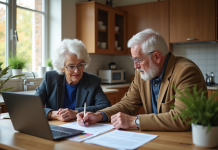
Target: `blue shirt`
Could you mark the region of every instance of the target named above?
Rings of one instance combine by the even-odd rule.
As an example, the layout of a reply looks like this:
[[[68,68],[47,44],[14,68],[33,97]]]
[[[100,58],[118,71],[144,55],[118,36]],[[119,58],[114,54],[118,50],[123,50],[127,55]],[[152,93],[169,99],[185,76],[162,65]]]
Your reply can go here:
[[[150,82],[151,84],[150,83],[151,87],[151,91],[152,107],[152,112],[156,114],[158,114],[157,105],[158,98],[161,85],[162,80],[165,72],[166,68],[170,55],[170,54],[169,52],[165,61],[163,69],[161,74],[160,77],[156,77],[151,80]]]
[[[66,83],[65,86],[65,90],[66,88],[65,93],[64,108],[68,108],[74,110],[75,110],[76,100],[76,96],[78,84],[74,85],[70,85]]]
[[[150,81],[151,83],[151,93],[152,105],[152,109],[153,113],[158,114],[157,107],[157,102],[159,94],[159,92],[161,84],[166,68],[170,55],[170,53],[168,53],[166,60],[165,60],[163,69],[161,74],[160,77],[156,77],[154,78]],[[103,117],[102,121],[107,121],[108,119],[107,115],[104,112],[100,111],[103,115]]]

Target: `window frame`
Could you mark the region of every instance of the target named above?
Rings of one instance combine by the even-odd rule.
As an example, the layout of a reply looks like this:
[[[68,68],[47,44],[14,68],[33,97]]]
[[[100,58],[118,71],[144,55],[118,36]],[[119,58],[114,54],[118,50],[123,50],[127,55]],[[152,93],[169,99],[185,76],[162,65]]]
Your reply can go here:
[[[38,13],[42,14],[42,29],[41,42],[42,46],[41,53],[41,65],[44,66],[45,66],[45,61],[48,56],[49,52],[45,50],[47,49],[48,51],[48,1],[46,0],[42,0],[42,10],[40,11],[27,8],[20,6],[17,5],[17,0],[7,0],[6,3],[1,1],[0,0],[0,4],[2,4],[6,6],[6,24],[5,39],[6,39],[5,43],[6,47],[5,56],[5,66],[1,66],[4,68],[4,67],[9,65],[8,62],[8,58],[11,56],[9,55],[11,52],[14,57],[16,54],[16,37],[12,36],[14,35],[14,31],[17,30],[16,26],[17,12],[17,8],[19,8],[25,10],[29,10],[29,11]],[[11,73],[11,71],[8,71],[10,72],[6,75],[1,78],[5,78],[8,77]],[[36,77],[38,77],[38,73],[36,70],[34,73]],[[28,72],[23,72],[21,73],[25,74]],[[19,32],[18,34],[18,39],[19,37]]]

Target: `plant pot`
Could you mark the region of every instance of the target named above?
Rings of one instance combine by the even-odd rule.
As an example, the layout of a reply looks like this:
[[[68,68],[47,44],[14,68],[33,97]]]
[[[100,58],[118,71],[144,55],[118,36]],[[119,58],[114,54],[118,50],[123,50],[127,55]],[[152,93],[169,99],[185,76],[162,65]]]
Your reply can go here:
[[[17,75],[21,75],[22,73],[22,69],[12,69],[12,74],[13,76]],[[16,79],[20,79],[22,77],[16,77],[18,78],[14,78]]]
[[[208,127],[206,126],[204,126],[192,124],[192,138],[193,142],[196,146],[208,148],[216,147],[218,144],[218,126],[211,127],[211,128],[208,132],[207,134],[207,131]]]
[[[47,71],[52,71],[53,69],[53,67],[48,67],[47,65],[46,70]]]

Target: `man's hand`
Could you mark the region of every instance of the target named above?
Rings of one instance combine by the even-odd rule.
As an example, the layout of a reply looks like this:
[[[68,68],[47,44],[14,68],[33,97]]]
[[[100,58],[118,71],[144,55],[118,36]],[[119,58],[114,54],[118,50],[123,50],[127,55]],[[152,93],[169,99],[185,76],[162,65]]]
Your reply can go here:
[[[117,129],[122,129],[120,128],[124,129],[135,128],[137,127],[134,122],[136,118],[136,116],[130,116],[121,112],[120,112],[112,116],[111,117],[111,122],[113,126]]]
[[[87,112],[84,116],[84,112],[80,112],[82,113],[78,113],[77,116],[77,120],[79,125],[84,126],[83,122],[85,121],[85,126],[89,126],[88,125],[96,123],[102,120],[103,118],[103,114],[100,112],[95,113],[91,112]]]
[[[75,119],[77,114],[77,111],[72,110],[67,108],[65,109],[60,108],[58,111],[54,111],[53,110],[52,114],[51,118],[53,119],[56,119],[64,122],[69,121],[72,119]],[[54,116],[53,113],[53,111],[54,112]]]

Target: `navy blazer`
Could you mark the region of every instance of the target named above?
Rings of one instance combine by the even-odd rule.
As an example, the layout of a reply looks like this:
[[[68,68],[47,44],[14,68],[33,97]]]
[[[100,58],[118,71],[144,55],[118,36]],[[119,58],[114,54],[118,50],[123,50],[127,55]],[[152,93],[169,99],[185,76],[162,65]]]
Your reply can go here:
[[[104,108],[111,106],[111,105],[103,91],[100,85],[101,83],[101,78],[97,76],[90,74],[86,72],[83,72],[83,75],[78,84],[76,98],[76,104],[75,109],[79,112],[85,111],[83,109],[84,103],[85,101],[87,106],[86,108],[87,112],[95,112]],[[45,77],[40,86],[36,88],[36,92],[35,95],[39,95],[41,98],[43,105],[46,105],[46,108],[44,108],[47,117],[48,112],[52,110],[57,110],[64,107],[65,93],[65,86],[66,82],[65,75],[61,75],[59,74],[55,71],[50,71],[46,72]]]

